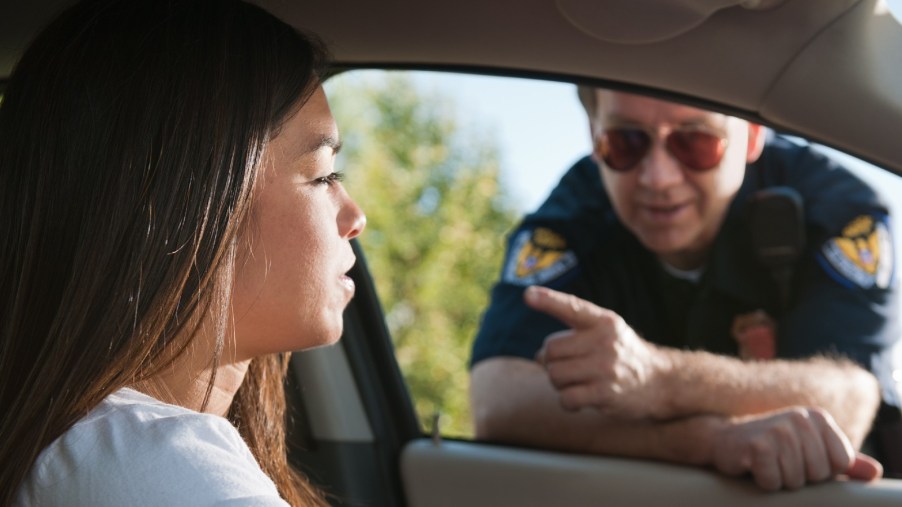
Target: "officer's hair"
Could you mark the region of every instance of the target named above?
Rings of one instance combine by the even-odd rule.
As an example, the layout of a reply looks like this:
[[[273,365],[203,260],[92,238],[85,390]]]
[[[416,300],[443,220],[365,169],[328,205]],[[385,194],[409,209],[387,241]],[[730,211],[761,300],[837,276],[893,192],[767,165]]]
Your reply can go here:
[[[596,112],[598,104],[597,88],[592,86],[582,85],[577,85],[577,94],[579,99],[589,118],[593,118]]]

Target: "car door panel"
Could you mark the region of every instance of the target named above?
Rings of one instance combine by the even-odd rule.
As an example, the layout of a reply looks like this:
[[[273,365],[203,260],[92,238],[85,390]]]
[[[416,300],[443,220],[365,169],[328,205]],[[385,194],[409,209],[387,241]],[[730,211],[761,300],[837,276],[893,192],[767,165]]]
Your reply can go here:
[[[566,454],[457,441],[436,442],[425,438],[409,442],[402,453],[401,470],[408,505],[412,507],[479,506],[515,505],[519,506],[644,505],[677,505],[784,506],[815,505],[898,506],[902,493],[902,480],[885,480],[868,484],[849,481],[838,481],[808,487],[792,492],[767,493],[759,489],[749,479],[731,479],[703,469],[638,460]]]

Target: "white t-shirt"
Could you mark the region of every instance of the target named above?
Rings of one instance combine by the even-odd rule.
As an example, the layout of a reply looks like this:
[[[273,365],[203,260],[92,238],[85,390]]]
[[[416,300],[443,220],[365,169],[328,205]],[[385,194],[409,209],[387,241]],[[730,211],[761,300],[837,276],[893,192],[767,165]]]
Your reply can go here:
[[[287,506],[269,477],[265,475],[235,428],[224,418],[167,404],[126,387],[109,396],[85,417],[42,451],[19,491],[16,505],[27,506],[218,506]]]

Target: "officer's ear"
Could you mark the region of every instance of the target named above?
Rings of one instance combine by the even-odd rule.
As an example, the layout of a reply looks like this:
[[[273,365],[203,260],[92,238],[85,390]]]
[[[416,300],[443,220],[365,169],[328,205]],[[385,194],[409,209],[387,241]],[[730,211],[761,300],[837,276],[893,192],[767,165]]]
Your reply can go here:
[[[753,163],[758,159],[762,152],[764,147],[766,136],[766,130],[762,125],[749,122],[748,125],[748,138],[747,159],[747,163]]]
[[[596,133],[600,131],[601,128],[598,123],[597,119],[591,118],[590,116],[588,123],[589,127],[591,152],[591,156],[594,161],[600,166],[601,164],[601,160],[597,152]]]

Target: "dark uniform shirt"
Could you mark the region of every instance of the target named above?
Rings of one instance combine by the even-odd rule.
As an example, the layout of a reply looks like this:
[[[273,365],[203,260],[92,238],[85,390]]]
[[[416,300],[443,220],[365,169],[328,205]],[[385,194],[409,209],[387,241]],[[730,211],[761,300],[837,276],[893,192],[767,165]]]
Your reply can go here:
[[[527,216],[510,237],[501,279],[492,290],[491,302],[473,347],[472,364],[492,356],[513,356],[532,359],[548,334],[566,328],[560,321],[526,307],[522,293],[529,284],[543,285],[576,295],[616,312],[644,338],[657,344],[686,349],[699,349],[736,356],[739,349],[731,328],[737,318],[761,309],[776,322],[776,357],[802,358],[818,354],[842,354],[869,369],[880,381],[885,406],[901,406],[893,377],[892,349],[899,335],[899,304],[888,211],[875,192],[861,180],[820,153],[779,136],[769,141],[757,162],[749,165],[742,185],[715,240],[705,268],[697,283],[673,276],[618,220],[602,185],[598,167],[588,156],[573,166],[539,210]],[[756,258],[746,219],[748,197],[758,189],[784,184],[796,190],[804,201],[805,252],[793,266],[788,305],[782,305],[780,288],[771,271]]]

